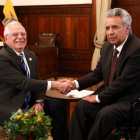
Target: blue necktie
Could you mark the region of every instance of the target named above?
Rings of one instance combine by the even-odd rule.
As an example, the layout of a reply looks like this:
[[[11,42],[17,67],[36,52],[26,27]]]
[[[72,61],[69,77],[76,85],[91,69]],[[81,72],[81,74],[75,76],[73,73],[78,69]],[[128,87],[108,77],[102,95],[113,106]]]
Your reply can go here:
[[[25,67],[27,77],[30,79],[30,74],[28,70],[28,68],[24,61],[22,52],[21,54],[19,54],[20,59],[21,57],[21,62],[22,62],[24,69]],[[27,107],[31,96],[31,92],[29,90],[27,98],[25,100],[25,107]]]

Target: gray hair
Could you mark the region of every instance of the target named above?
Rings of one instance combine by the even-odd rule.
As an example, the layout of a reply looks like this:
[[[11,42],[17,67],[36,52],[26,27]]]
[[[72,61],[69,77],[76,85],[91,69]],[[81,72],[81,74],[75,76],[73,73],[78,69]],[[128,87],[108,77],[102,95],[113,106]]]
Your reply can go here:
[[[107,12],[106,19],[110,17],[113,17],[118,16],[122,17],[123,26],[126,27],[128,24],[130,27],[129,32],[132,33],[131,22],[132,24],[132,18],[129,13],[125,10],[120,8],[113,8],[115,9],[111,9]]]
[[[26,34],[26,30],[25,29],[20,22],[16,21],[13,21],[9,23],[5,26],[4,32],[4,36],[8,36],[10,34],[9,27],[15,25],[16,24],[20,24],[23,28]]]

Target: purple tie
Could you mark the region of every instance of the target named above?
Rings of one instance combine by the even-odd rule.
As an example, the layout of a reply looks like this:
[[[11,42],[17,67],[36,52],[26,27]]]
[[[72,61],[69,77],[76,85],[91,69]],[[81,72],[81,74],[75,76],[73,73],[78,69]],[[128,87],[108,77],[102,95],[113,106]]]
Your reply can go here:
[[[117,61],[117,55],[119,52],[116,48],[114,51],[114,55],[111,62],[111,68],[109,80],[109,85],[112,83],[115,72]]]

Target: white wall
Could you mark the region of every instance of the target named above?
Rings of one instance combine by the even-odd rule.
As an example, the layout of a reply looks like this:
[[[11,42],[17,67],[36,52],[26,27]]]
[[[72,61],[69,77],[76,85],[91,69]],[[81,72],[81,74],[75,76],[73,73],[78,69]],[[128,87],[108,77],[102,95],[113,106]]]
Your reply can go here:
[[[92,2],[92,0],[11,0],[11,1],[14,7],[15,6],[22,6],[27,5],[25,6],[30,5],[56,5],[71,4],[91,4]],[[0,0],[0,5],[4,5],[5,4],[5,0]]]

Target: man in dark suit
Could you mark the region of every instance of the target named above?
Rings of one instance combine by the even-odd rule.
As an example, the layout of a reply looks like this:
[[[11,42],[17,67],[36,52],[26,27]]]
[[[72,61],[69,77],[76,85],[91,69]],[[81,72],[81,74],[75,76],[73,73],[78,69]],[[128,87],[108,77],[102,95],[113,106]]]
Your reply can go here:
[[[81,90],[94,85],[98,83],[104,79],[104,84],[95,91],[93,95],[85,97],[77,103],[73,111],[71,122],[70,131],[70,140],[105,140],[110,133],[115,128],[116,124],[123,122],[125,119],[130,118],[130,112],[132,104],[140,97],[140,39],[131,34],[131,23],[132,19],[128,12],[120,8],[116,8],[108,11],[105,25],[107,37],[108,41],[103,45],[100,54],[101,54],[100,59],[95,69],[84,77],[72,82],[73,88],[78,88],[76,89]]]
[[[44,111],[46,115],[49,115],[52,119],[53,117],[52,124],[52,132],[53,140],[68,140],[68,130],[65,123],[63,115],[63,109],[62,105],[58,100],[52,99],[46,98],[48,99],[43,100],[43,96],[46,92],[47,90],[54,89],[60,90],[61,89],[64,93],[70,91],[70,86],[66,83],[64,84],[56,81],[52,81],[40,80],[39,75],[37,63],[37,59],[34,53],[29,51],[25,48],[27,41],[27,36],[26,32],[24,28],[19,22],[15,21],[14,21],[6,25],[4,32],[5,41],[7,45],[0,50],[0,125],[4,125],[4,121],[9,119],[11,116],[12,112],[16,112],[19,108],[23,109],[30,108],[32,107],[35,111],[36,110]],[[21,55],[23,59],[20,58]]]

